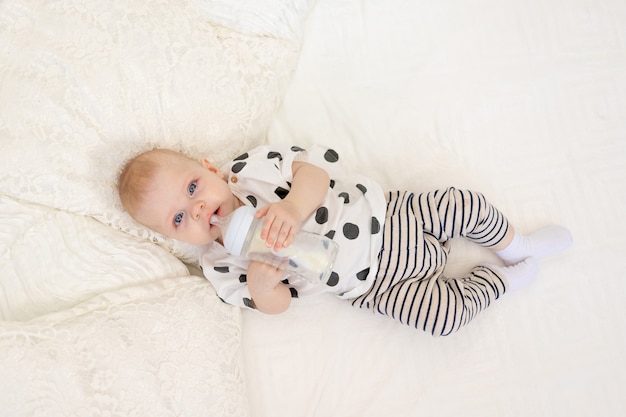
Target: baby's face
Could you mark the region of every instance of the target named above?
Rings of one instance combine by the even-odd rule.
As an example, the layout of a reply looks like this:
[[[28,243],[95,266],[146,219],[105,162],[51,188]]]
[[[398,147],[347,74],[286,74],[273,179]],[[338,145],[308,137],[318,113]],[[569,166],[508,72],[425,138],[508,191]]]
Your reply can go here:
[[[171,238],[196,245],[204,245],[221,238],[220,229],[211,224],[210,220],[213,215],[224,216],[228,215],[241,205],[232,193],[222,175],[217,168],[205,160],[200,163],[182,158],[176,158],[158,171],[155,177],[153,186],[137,213],[137,220],[150,228]]]

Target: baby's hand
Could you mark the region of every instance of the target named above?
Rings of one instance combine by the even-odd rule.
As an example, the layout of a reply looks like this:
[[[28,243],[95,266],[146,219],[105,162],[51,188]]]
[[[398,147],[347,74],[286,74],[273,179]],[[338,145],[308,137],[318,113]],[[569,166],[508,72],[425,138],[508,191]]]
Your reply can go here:
[[[254,287],[254,293],[264,293],[274,289],[283,279],[284,271],[276,266],[257,261],[250,261],[250,263],[247,271],[248,285]]]
[[[271,314],[277,314],[283,312],[289,307],[291,300],[291,293],[288,287],[281,282],[283,279],[283,271],[271,265],[256,261],[251,261],[247,271],[247,284],[255,306],[258,311]]]
[[[297,206],[291,202],[283,200],[283,201],[265,206],[257,210],[254,218],[260,218],[264,217],[263,226],[261,232],[261,238],[266,241],[267,247],[273,247],[277,251],[291,244],[298,230],[303,219]]]

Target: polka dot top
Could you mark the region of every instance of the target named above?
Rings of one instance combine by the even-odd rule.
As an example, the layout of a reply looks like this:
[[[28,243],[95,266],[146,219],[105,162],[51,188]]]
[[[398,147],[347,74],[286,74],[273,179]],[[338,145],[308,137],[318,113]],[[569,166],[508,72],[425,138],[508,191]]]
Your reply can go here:
[[[301,229],[326,236],[337,242],[340,249],[330,278],[326,284],[313,284],[295,275],[286,275],[284,282],[289,288],[294,299],[324,292],[329,292],[346,299],[357,297],[367,291],[371,285],[378,266],[378,256],[382,243],[382,227],[386,210],[386,202],[382,190],[378,184],[369,178],[358,176],[345,170],[336,151],[318,146],[313,146],[305,150],[298,146],[261,146],[238,157],[221,169],[234,195],[247,205],[258,207],[282,200],[289,193],[292,177],[292,162],[297,161],[309,162],[326,170],[331,178],[325,200],[313,214],[303,222]],[[221,299],[227,303],[243,307],[254,308],[246,283],[246,273],[249,260],[228,254],[220,243],[212,242],[200,259],[204,274],[212,283]]]

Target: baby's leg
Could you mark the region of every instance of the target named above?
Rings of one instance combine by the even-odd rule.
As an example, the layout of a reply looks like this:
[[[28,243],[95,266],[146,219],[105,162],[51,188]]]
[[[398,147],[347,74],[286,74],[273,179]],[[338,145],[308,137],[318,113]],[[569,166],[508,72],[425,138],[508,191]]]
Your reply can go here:
[[[429,333],[435,336],[446,336],[452,334],[470,322],[483,310],[505,293],[506,281],[490,268],[477,266],[467,277],[459,279],[443,277],[438,270],[434,275],[423,277],[411,277],[403,279],[392,285],[385,285],[390,278],[384,275],[377,277],[372,291],[377,295],[366,302],[368,294],[353,300],[353,305],[369,309],[376,313],[388,316],[401,323]]]
[[[417,199],[416,215],[421,219],[424,232],[434,236],[438,241],[443,242],[456,237],[464,237],[481,246],[491,249],[503,244],[508,237],[509,225],[507,218],[498,210],[486,200],[482,194],[467,190],[459,190],[452,187],[444,190],[420,194]]]
[[[560,226],[550,226],[526,236],[515,232],[505,216],[496,208],[488,202],[482,194],[472,191],[451,188],[419,195],[419,209],[423,220],[424,230],[443,242],[451,238],[461,236],[492,250],[503,260],[508,267],[489,266],[506,277],[509,282],[509,289],[521,288],[532,282],[537,272],[536,260],[562,250],[570,246],[572,240],[569,230]]]
[[[437,336],[451,334],[467,323],[506,291],[506,280],[488,267],[477,267],[467,277],[460,279],[445,278],[442,274],[447,258],[447,251],[440,243],[452,236],[460,235],[468,230],[468,225],[484,224],[486,216],[477,215],[487,206],[483,199],[480,203],[477,195],[461,194],[452,189],[418,196],[408,193],[390,193],[382,250],[380,254],[378,271],[372,287],[363,295],[352,300],[354,306],[368,309],[376,313],[388,316],[403,324],[423,330]],[[454,195],[451,199],[449,194],[456,194],[462,205],[473,202],[482,207],[469,212],[455,208]],[[489,240],[490,228],[471,226],[470,230],[488,230],[479,239]],[[506,228],[493,234],[499,242],[506,234]],[[502,219],[492,222],[502,224]]]

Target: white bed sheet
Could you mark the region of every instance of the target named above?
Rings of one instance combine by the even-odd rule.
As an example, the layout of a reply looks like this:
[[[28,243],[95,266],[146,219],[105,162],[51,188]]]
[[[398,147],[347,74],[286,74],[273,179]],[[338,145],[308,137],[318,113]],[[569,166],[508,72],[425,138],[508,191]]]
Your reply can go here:
[[[520,231],[527,232],[554,222],[571,227],[575,242],[568,251],[541,261],[539,279],[529,288],[504,297],[456,335],[438,339],[353,308],[331,296],[299,301],[278,318],[243,312],[244,362],[252,417],[301,416],[621,416],[626,415],[626,356],[626,316],[623,301],[626,294],[626,223],[622,216],[626,199],[626,3],[621,0],[588,1],[584,0],[448,1],[320,0],[308,21],[298,68],[267,138],[271,142],[324,143],[334,147],[350,165],[377,178],[384,186],[418,191],[448,185],[480,189],[505,212]],[[492,255],[458,242],[453,248],[449,273],[462,272],[479,260],[492,259]]]

